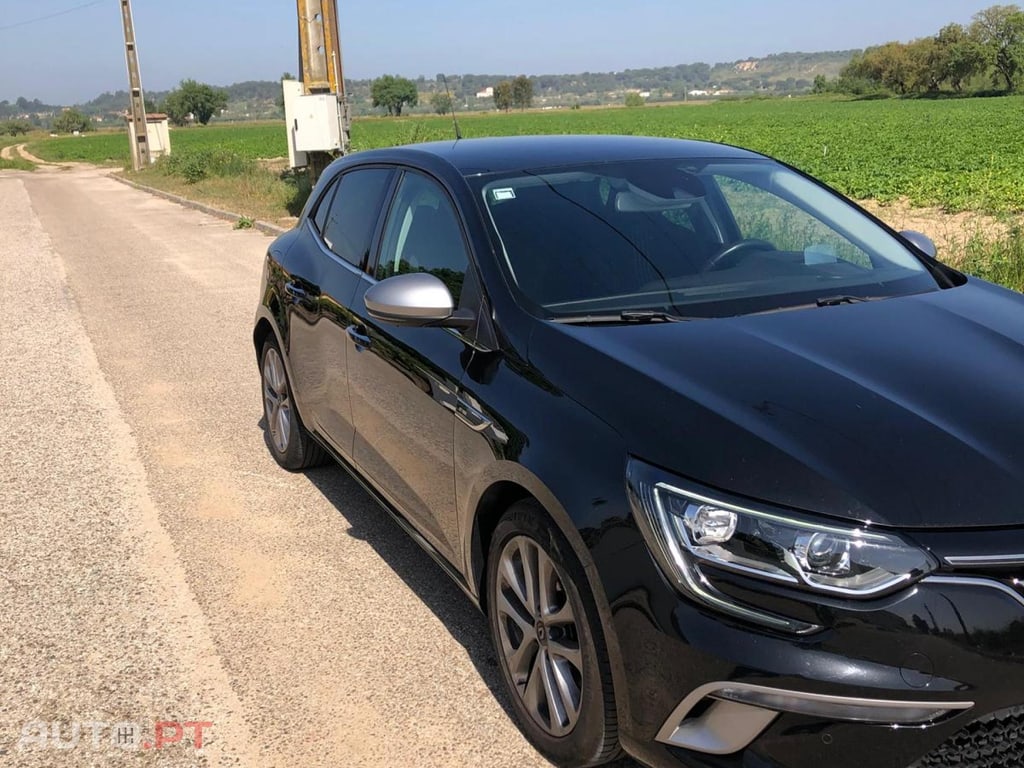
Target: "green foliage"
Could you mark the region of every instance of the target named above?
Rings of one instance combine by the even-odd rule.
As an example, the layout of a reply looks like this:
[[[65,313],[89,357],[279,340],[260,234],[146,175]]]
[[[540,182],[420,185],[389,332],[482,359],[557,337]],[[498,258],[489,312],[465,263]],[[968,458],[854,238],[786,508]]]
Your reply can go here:
[[[91,120],[74,107],[65,111],[53,120],[52,127],[53,130],[60,133],[73,133],[78,132],[83,133],[92,130],[92,125]]]
[[[640,94],[639,92],[631,91],[626,93],[624,101],[626,107],[631,108],[643,107],[646,103],[644,98]]]
[[[227,147],[244,159],[253,160],[287,156],[287,135],[281,122],[237,125],[214,124],[201,131],[171,131],[171,143],[174,154],[220,147]],[[30,144],[30,151],[42,159],[51,162],[84,162],[99,165],[111,165],[130,166],[129,141],[127,130],[98,132],[80,139],[63,138],[42,140]]]
[[[0,123],[0,135],[6,135],[13,136],[24,135],[30,132],[33,127],[28,121],[22,120],[9,120]]]
[[[243,216],[239,218],[234,227],[235,230],[241,230],[252,229],[255,225],[255,220],[247,216]]]
[[[838,80],[831,83],[823,78],[815,78],[814,93],[836,92],[863,95],[882,89],[900,95],[915,93],[935,94],[947,85],[958,94],[973,77],[991,73],[994,84],[1004,86],[1007,92],[1013,91],[1024,74],[1024,13],[1017,5],[996,5],[977,13],[969,29],[957,24],[948,24],[933,37],[922,38],[909,43],[893,42],[870,48],[856,55],[842,71]]]
[[[406,78],[390,75],[385,75],[373,82],[371,90],[372,102],[374,107],[384,107],[389,115],[400,116],[405,105],[416,106],[418,102],[418,91],[414,82]]]
[[[532,106],[534,95],[534,90],[532,81],[524,75],[519,75],[511,82],[512,101],[515,106],[521,110],[525,110]]]
[[[943,52],[938,63],[940,80],[948,81],[955,92],[961,92],[965,83],[977,73],[985,70],[988,60],[983,45],[962,26],[958,24],[949,24],[940,31],[936,39],[939,50]]]
[[[509,115],[462,116],[459,123],[466,138],[494,135],[558,134],[628,134],[703,139],[748,147],[777,157],[819,177],[855,199],[874,199],[885,202],[906,198],[916,205],[938,206],[949,210],[1024,211],[1024,131],[1012,130],[1024,109],[1024,96],[978,99],[838,101],[815,99],[774,99],[714,103],[704,106],[649,107],[638,111],[618,109],[566,110]],[[357,120],[353,127],[353,145],[360,150],[419,141],[444,140],[452,134],[450,120],[427,117],[411,121]]]
[[[0,157],[0,171],[8,170],[33,171],[38,167],[35,164],[23,159],[19,157],[12,160],[6,160]]]
[[[1004,236],[986,236],[978,233],[967,241],[962,260],[956,266],[963,271],[981,278],[1000,284],[1017,291],[1024,292],[1024,231],[1018,226],[1013,228]]]
[[[445,91],[440,91],[433,94],[431,98],[431,105],[436,113],[443,116],[453,111],[453,100]]]
[[[227,92],[190,79],[182,80],[178,89],[171,92],[163,102],[162,109],[175,125],[183,126],[189,123],[191,118],[203,125],[207,125],[216,114],[227,107],[228,101]]]
[[[169,156],[162,157],[157,164],[158,169],[166,175],[180,177],[190,185],[211,177],[232,177],[241,176],[252,172],[256,166],[255,162],[230,149],[218,147],[209,147],[176,152]]]
[[[1003,81],[1007,92],[1012,91],[1024,69],[1024,13],[1017,5],[997,5],[981,11],[975,15],[970,32],[973,38],[982,46],[995,70],[993,78],[993,82]]]
[[[497,84],[494,88],[493,100],[496,108],[506,112],[510,111],[514,103],[513,82],[508,80],[503,80]]]

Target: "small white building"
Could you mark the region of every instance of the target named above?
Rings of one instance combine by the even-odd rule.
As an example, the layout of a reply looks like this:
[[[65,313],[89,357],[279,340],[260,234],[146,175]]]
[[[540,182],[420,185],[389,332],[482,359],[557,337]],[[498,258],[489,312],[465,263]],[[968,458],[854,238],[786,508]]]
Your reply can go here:
[[[160,113],[149,113],[147,117],[147,138],[151,163],[155,163],[161,156],[170,156],[171,148],[168,115]],[[127,119],[130,128],[129,139],[133,149],[135,140],[133,120],[130,114]]]
[[[475,97],[478,99],[484,99],[493,98],[494,94],[494,87],[488,87],[483,90],[478,92]]]

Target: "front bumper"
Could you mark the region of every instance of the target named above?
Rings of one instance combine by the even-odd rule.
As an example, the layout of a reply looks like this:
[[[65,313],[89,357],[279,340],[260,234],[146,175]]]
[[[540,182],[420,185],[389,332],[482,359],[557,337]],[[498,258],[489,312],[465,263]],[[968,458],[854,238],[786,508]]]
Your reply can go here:
[[[730,597],[814,622],[826,629],[809,636],[784,635],[728,618],[681,596],[663,577],[643,542],[619,551],[604,573],[627,693],[620,706],[623,746],[636,757],[654,766],[699,766],[709,768],[980,768],[1021,768],[1024,743],[1024,595],[1005,579],[944,573],[928,578],[901,594],[867,602],[829,600],[772,587],[745,578],[722,574],[715,586]]]

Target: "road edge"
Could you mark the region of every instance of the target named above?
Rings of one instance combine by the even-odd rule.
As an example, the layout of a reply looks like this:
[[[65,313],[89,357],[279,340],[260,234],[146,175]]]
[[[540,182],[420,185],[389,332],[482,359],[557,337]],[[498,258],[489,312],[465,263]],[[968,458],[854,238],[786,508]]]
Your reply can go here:
[[[162,190],[148,186],[126,178],[115,173],[110,173],[109,178],[133,188],[170,201],[187,208],[193,209],[226,221],[236,223],[245,218],[242,214],[227,211]],[[257,220],[253,222],[251,228],[270,236],[275,237],[285,233],[287,229],[265,222]]]

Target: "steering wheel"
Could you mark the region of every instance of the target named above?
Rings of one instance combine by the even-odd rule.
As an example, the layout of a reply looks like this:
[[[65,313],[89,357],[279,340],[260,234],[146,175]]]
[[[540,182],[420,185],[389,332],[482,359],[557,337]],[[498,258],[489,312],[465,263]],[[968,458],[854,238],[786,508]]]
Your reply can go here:
[[[725,246],[709,258],[701,270],[701,274],[716,270],[728,259],[748,250],[773,251],[777,250],[773,244],[767,241],[759,239],[744,239]]]

